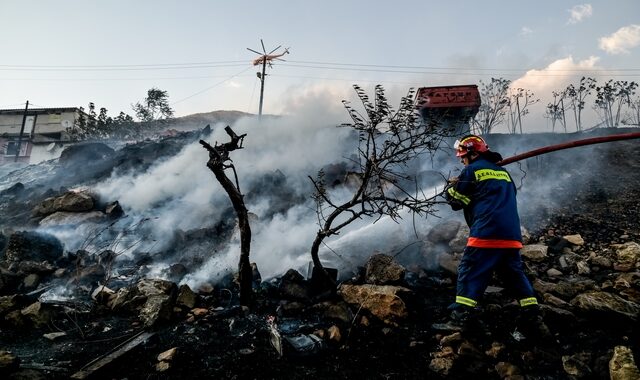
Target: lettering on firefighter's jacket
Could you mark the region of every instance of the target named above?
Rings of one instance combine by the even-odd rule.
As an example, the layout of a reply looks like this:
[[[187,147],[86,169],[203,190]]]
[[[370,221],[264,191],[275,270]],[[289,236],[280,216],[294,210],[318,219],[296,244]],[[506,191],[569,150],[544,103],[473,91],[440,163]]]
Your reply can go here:
[[[490,179],[503,180],[508,181],[506,182],[511,182],[511,177],[506,173],[508,172],[489,169],[484,169],[475,171],[475,177],[477,181],[482,181]]]

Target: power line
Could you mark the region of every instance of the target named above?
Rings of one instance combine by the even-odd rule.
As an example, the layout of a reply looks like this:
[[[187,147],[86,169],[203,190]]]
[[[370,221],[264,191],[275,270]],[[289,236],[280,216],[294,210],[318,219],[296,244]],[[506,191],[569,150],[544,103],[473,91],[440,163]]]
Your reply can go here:
[[[235,74],[219,82],[215,83],[215,84],[197,92],[191,95],[171,103],[170,105],[174,105],[181,102],[186,100],[203,93],[239,75],[243,73],[252,68],[251,66],[250,66]]]
[[[24,67],[18,68],[0,67],[0,71],[38,71],[36,72],[45,71],[67,72],[90,71],[141,71],[164,70],[200,69],[205,68],[211,68],[232,67],[245,66],[246,62],[242,63],[209,65],[195,65],[173,66],[156,66],[134,67],[78,67],[74,68],[70,67]]]
[[[615,72],[640,72],[640,68],[612,68],[608,69],[588,68],[555,69],[517,68],[501,68],[493,67],[487,68],[479,67],[413,66],[369,64],[313,61],[298,61],[288,60],[286,65],[294,67],[341,69],[351,68],[357,70],[364,68],[394,70],[427,70],[470,71],[519,72],[535,70],[549,72],[602,72],[606,73]],[[146,70],[194,69],[203,68],[230,67],[246,65],[246,61],[227,60],[223,61],[188,62],[180,63],[134,64],[94,65],[20,65],[0,64],[0,70],[11,71],[101,71]]]
[[[246,64],[246,60],[239,61],[217,61],[199,62],[177,63],[144,64],[125,64],[103,65],[20,65],[0,64],[0,67],[17,68],[47,68],[51,69],[66,68],[115,68],[138,67],[142,67],[183,66],[217,65],[222,64]]]
[[[305,64],[328,65],[335,66],[358,67],[371,67],[382,68],[405,69],[437,70],[463,70],[486,71],[515,71],[519,72],[521,71],[540,70],[533,68],[492,68],[464,67],[442,67],[420,66],[379,65],[375,64],[343,63],[331,62],[309,61],[298,61],[288,60],[287,62],[298,64]],[[542,69],[546,71],[574,72],[611,71],[640,71],[640,68],[613,69],[599,69],[577,68],[572,69]]]
[[[193,76],[171,77],[145,77],[113,78],[0,78],[0,81],[81,81],[133,81],[156,80],[179,80],[202,79],[211,79],[215,78],[228,77],[225,75],[211,75],[207,76]]]
[[[404,70],[377,68],[370,68],[354,67],[352,68],[324,66],[302,65],[283,63],[282,66],[294,67],[343,71],[372,72],[411,74],[449,75],[462,75],[485,76],[489,75],[504,76],[503,70],[497,69],[493,73],[487,72],[474,72],[474,69],[459,69],[460,70],[468,70],[470,71],[432,71]],[[640,75],[640,71],[636,74],[616,74],[609,70],[591,70],[575,71],[565,74],[559,74],[547,73],[547,70],[535,70],[541,73],[527,73],[531,70],[520,70],[517,72],[513,72],[509,75],[517,75],[517,73],[526,73],[531,76],[542,77],[564,77],[574,75],[579,72],[588,73],[599,73],[617,77],[636,76]],[[479,69],[483,71],[488,69]],[[453,70],[459,70],[457,69],[450,69]]]
[[[315,66],[287,65],[290,67],[298,67],[338,71],[365,72],[373,72],[403,74],[428,75],[453,75],[457,76],[464,75],[469,76],[484,77],[490,75],[498,77],[518,77],[522,76],[522,72],[518,73],[503,73],[499,71],[493,72],[466,72],[424,71],[413,71],[370,69],[358,69],[332,68]],[[5,78],[0,77],[0,81],[41,81],[64,82],[119,81],[136,81],[159,80],[182,80],[209,79],[227,77],[223,75],[205,75],[203,76],[152,77],[131,77],[109,78],[26,78]],[[326,80],[351,81],[364,81],[361,79],[356,79],[329,77],[324,77],[305,75],[293,75],[269,74],[274,76],[294,78],[300,78]],[[527,76],[538,77],[563,77],[575,75],[571,73],[561,74],[548,73],[546,72],[530,73]],[[596,70],[592,72],[605,74],[611,77],[634,77],[640,74],[617,74],[612,72],[600,71]]]

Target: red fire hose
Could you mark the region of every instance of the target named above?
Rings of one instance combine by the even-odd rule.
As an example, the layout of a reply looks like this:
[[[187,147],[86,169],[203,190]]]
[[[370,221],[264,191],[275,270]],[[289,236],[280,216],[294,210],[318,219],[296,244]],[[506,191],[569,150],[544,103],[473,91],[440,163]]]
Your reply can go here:
[[[630,133],[583,139],[544,147],[533,150],[504,159],[496,164],[502,166],[528,158],[555,151],[581,146],[601,143],[622,140],[640,138],[640,132]]]

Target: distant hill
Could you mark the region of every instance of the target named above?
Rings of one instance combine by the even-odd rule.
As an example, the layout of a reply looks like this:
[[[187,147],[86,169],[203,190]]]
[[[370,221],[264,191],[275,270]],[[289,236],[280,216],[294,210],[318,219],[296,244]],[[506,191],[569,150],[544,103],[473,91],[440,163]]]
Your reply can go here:
[[[213,125],[217,123],[231,124],[235,123],[238,119],[245,117],[255,117],[257,115],[240,111],[226,110],[219,110],[203,113],[199,113],[175,118],[168,122],[167,127],[182,130],[187,130],[200,129],[209,124]]]

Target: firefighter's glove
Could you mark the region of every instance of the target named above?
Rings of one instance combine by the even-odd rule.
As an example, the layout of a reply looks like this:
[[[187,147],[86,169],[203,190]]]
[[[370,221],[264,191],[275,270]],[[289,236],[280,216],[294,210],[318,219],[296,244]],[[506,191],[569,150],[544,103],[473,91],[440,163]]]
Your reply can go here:
[[[451,196],[449,192],[449,189],[453,188],[457,183],[459,181],[459,177],[452,177],[447,180],[447,183],[443,191],[443,195],[446,200],[455,212],[456,211],[462,209],[464,206],[461,202]]]

